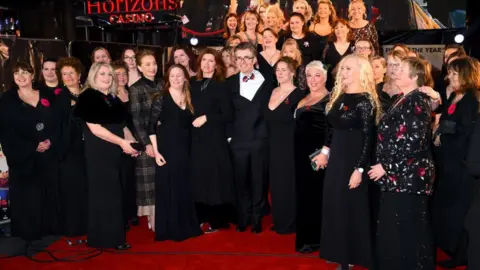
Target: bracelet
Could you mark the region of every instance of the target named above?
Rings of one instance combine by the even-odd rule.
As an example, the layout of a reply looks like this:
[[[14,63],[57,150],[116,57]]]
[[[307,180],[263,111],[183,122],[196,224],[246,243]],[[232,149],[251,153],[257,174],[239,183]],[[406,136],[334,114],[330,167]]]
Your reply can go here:
[[[322,148],[321,150],[321,154],[323,154],[329,156],[330,150],[328,149]]]

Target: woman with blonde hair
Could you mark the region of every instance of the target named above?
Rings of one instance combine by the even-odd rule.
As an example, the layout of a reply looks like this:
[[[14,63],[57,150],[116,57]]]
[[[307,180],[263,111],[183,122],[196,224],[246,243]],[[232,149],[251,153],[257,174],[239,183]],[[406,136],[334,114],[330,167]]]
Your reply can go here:
[[[373,51],[377,56],[380,52],[380,48],[379,44],[378,35],[375,25],[371,23],[367,20],[367,11],[365,3],[361,0],[352,0],[349,5],[348,11],[349,25],[352,29],[353,34],[353,38],[355,41],[360,40],[369,40],[373,46]]]
[[[305,19],[306,24],[308,25],[309,24],[313,14],[313,12],[312,8],[309,3],[305,0],[295,0],[293,4],[293,8],[292,9],[294,13],[299,13],[303,15]]]
[[[313,19],[313,24],[310,25],[309,30],[315,33],[319,36],[328,39],[328,37],[331,33],[333,29],[332,26],[333,22],[337,20],[337,16],[335,8],[330,0],[318,0],[318,9]]]
[[[249,10],[243,14],[242,19],[242,23],[238,35],[241,39],[242,42],[249,42],[255,46],[259,48],[259,45],[263,44],[263,39],[260,33],[263,27],[262,19],[261,19],[259,14],[254,11]]]
[[[88,182],[88,228],[87,233],[89,246],[97,248],[116,248],[120,250],[130,249],[130,245],[126,241],[125,221],[123,217],[124,210],[123,206],[122,163],[122,151],[127,154],[135,156],[139,153],[133,148],[132,141],[124,138],[129,131],[126,125],[126,111],[121,101],[117,96],[117,83],[114,71],[110,64],[101,63],[94,63],[90,69],[87,80],[87,87],[79,97],[73,114],[84,122],[83,131],[84,136],[86,169]]]
[[[285,32],[286,31],[282,28],[285,22],[285,18],[284,14],[279,5],[270,5],[266,12],[266,19],[265,24],[266,28],[269,28],[273,30],[277,35],[282,36]]]
[[[354,55],[349,55],[340,62],[335,84],[330,100],[326,107],[328,121],[330,130],[320,154],[314,160],[320,169],[326,169],[324,184],[321,238],[320,247],[322,258],[340,264],[341,269],[345,270],[354,265],[359,265],[367,268],[371,267],[372,250],[370,228],[370,221],[368,187],[368,175],[363,172],[369,168],[375,125],[380,119],[381,111],[373,77],[373,71],[368,60],[362,57]]]
[[[298,46],[298,42],[293,39],[287,39],[283,44],[281,52],[281,57],[287,56],[293,59],[297,65],[296,70],[296,74],[294,78],[294,83],[299,89],[303,90],[307,89],[306,77],[305,72],[305,66],[303,60],[302,54]]]

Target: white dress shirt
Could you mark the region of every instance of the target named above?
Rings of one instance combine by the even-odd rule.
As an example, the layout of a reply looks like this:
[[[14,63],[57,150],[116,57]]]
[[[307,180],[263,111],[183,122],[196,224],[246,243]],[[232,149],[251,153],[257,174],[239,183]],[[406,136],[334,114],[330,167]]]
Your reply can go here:
[[[251,74],[247,75],[247,74],[240,73],[239,79],[240,81],[240,95],[250,101],[252,101],[255,95],[265,80],[263,76],[259,71],[255,70],[253,70],[254,78],[253,80],[248,80],[247,82],[243,82],[243,78],[246,76],[250,78]]]

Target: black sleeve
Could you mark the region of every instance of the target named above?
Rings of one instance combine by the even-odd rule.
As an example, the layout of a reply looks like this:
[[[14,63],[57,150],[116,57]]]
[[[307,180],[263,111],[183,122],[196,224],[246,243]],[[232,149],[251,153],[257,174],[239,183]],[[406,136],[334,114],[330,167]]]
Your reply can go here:
[[[102,100],[100,95],[95,90],[91,89],[87,89],[79,96],[78,100],[74,109],[74,116],[80,119],[85,122],[89,123],[98,124],[105,124],[105,117],[108,113],[106,106],[105,101]]]
[[[472,137],[471,136],[469,151],[467,158],[467,169],[470,174],[476,177],[480,177],[480,116],[478,113],[476,119],[476,120]]]
[[[208,122],[224,123],[225,124],[231,122],[233,119],[233,110],[230,97],[229,91],[225,82],[223,82],[216,85],[216,89],[214,89],[216,102],[218,105],[219,110],[213,113],[206,113],[207,121]]]
[[[362,151],[360,156],[357,162],[356,168],[361,168],[366,169],[367,163],[370,157],[371,150],[373,141],[373,130],[375,123],[375,111],[372,105],[369,100],[365,100],[360,102],[357,106],[360,110],[360,115],[362,123],[363,142]]]
[[[161,96],[152,101],[152,106],[150,111],[150,115],[147,133],[149,135],[156,135],[157,128],[159,119],[163,109],[163,96]]]

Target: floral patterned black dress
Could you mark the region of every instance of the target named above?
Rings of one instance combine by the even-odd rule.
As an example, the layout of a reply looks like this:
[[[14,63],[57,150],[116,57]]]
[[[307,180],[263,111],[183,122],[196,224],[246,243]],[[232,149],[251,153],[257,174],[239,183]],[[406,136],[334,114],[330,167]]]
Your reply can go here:
[[[378,181],[382,191],[376,244],[377,254],[378,270],[435,269],[434,258],[434,245],[428,210],[428,195],[432,194],[434,175],[434,165],[432,156],[431,137],[432,126],[431,119],[431,107],[429,97],[418,90],[414,90],[406,95],[400,97],[386,113],[379,124],[376,151],[376,158],[383,167],[387,174]]]

